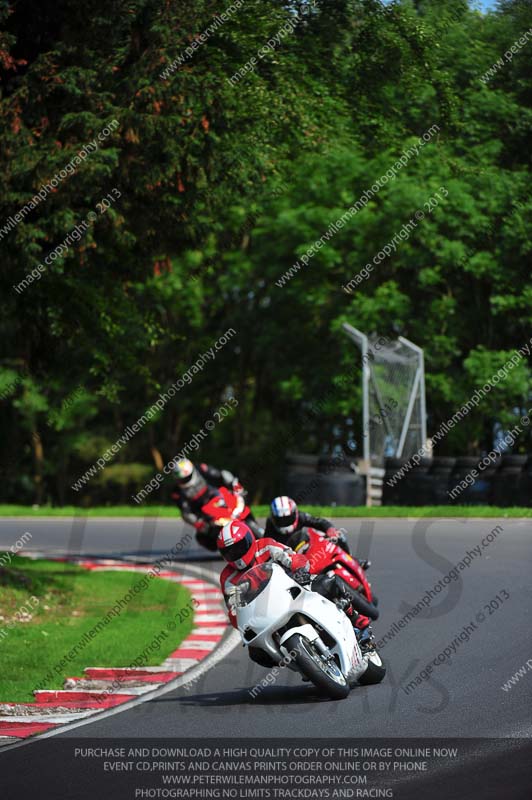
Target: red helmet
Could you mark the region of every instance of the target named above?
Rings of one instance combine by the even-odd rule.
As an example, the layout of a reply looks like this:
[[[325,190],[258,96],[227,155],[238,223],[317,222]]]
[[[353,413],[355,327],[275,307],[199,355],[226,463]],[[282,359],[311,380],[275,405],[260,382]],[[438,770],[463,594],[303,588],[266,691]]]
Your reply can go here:
[[[229,564],[237,569],[243,570],[250,566],[253,562],[256,556],[257,546],[256,540],[250,528],[242,521],[234,520],[225,525],[218,535],[217,543],[218,549],[221,555]]]

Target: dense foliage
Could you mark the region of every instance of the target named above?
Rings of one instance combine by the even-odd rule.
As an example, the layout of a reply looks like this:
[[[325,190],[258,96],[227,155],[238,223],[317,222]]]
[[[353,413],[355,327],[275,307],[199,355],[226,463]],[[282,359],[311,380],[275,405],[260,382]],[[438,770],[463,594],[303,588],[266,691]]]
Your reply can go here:
[[[211,0],[40,0],[2,0],[0,7],[0,169],[0,230],[2,303],[0,361],[2,500],[89,503],[108,498],[124,499],[182,448],[232,393],[239,406],[201,442],[201,458],[236,469],[257,494],[268,487],[286,450],[321,453],[341,439],[345,418],[360,416],[359,358],[340,330],[342,320],[386,336],[405,335],[425,348],[430,431],[451,414],[531,337],[530,200],[532,6],[528,0],[500,0],[497,11],[483,16],[462,0],[404,0],[383,5],[376,0],[244,0],[232,6]],[[510,427],[531,400],[530,370],[525,359],[438,448],[443,453],[479,453],[491,447],[493,422]],[[231,326],[237,334],[78,493],[69,486]],[[275,283],[426,131],[436,124],[439,132],[282,287]],[[448,194],[353,293],[341,290],[442,186]],[[9,222],[94,139],[98,145],[13,224]],[[487,76],[488,72],[529,29],[531,38]],[[38,265],[66,240],[68,245],[40,271]],[[255,56],[257,65],[240,78],[229,80]],[[515,448],[530,449],[530,432],[525,430]],[[68,234],[85,224],[81,238],[71,242]],[[272,37],[276,46],[261,51]]]

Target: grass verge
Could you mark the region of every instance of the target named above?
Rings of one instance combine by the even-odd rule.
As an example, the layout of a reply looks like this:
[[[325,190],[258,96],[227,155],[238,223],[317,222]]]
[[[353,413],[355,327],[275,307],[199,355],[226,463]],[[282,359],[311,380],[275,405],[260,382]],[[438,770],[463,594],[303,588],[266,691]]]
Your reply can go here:
[[[389,506],[368,508],[364,506],[357,507],[347,506],[328,507],[324,506],[303,506],[312,513],[328,517],[377,518],[400,517],[442,517],[455,518],[459,517],[528,518],[532,517],[532,507],[519,507],[506,508],[491,506]],[[180,512],[173,506],[129,506],[97,507],[84,509],[72,506],[63,507],[0,505],[0,516],[59,517],[87,516],[92,517],[171,517],[180,518]],[[252,506],[256,516],[263,517],[269,513],[269,505]]]
[[[33,688],[61,689],[65,677],[80,676],[87,666],[128,666],[136,659],[142,659],[138,666],[158,666],[192,630],[193,613],[184,611],[192,606],[190,593],[182,586],[160,578],[146,579],[145,575],[132,572],[93,572],[71,564],[13,556],[9,565],[0,568],[0,702],[33,702]],[[117,610],[109,617],[114,605]]]
[[[92,517],[156,517],[160,516],[180,518],[181,514],[176,506],[105,506],[89,508],[84,508],[73,506],[56,507],[48,506],[24,506],[4,504],[0,504],[0,516],[57,517],[85,516]]]
[[[409,506],[359,507],[342,506],[332,507],[322,506],[308,507],[304,508],[315,515],[327,517],[366,518],[405,518],[410,517],[451,518],[474,517],[497,518],[512,517],[517,518],[532,517],[532,508],[519,507],[505,508],[490,506],[425,506],[417,507]],[[269,506],[258,506],[253,509],[260,516],[269,514]]]

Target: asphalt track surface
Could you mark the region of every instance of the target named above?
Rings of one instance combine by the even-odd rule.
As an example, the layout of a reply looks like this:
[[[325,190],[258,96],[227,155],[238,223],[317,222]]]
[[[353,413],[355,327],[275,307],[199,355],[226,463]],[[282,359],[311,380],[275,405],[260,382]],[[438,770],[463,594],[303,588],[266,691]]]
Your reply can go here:
[[[193,685],[170,691],[140,705],[61,734],[76,737],[224,737],[229,733],[237,738],[292,737],[417,737],[449,737],[532,738],[532,671],[507,693],[500,688],[532,655],[532,519],[380,519],[370,520],[346,519],[334,521],[348,530],[352,553],[373,561],[368,576],[379,599],[380,618],[373,628],[379,641],[416,603],[484,540],[485,545],[462,572],[432,599],[428,608],[402,627],[380,651],[388,671],[382,685],[354,689],[346,701],[335,702],[319,697],[313,688],[285,669],[273,684],[252,697],[248,690],[260,683],[268,671],[250,662],[240,645],[230,650],[220,663],[203,674]],[[0,549],[8,549],[26,530],[33,534],[25,549],[51,554],[108,555],[156,560],[188,532],[178,519],[80,519],[18,518],[0,520]],[[403,688],[472,622],[476,625],[468,641],[462,641],[451,659],[434,668],[431,676],[407,694]],[[221,562],[190,543],[181,558],[206,574],[219,575]],[[495,597],[508,594],[498,609],[486,608]],[[505,759],[498,745],[497,770],[504,767]],[[485,539],[496,526],[501,527],[490,544]]]

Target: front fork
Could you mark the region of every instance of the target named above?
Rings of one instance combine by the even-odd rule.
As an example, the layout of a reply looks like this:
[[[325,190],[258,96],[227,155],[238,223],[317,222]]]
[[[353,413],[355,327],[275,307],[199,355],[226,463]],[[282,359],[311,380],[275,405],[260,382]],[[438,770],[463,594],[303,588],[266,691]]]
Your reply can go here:
[[[314,627],[302,620],[303,623],[284,632],[280,638],[279,645],[281,651],[286,658],[291,658],[291,655],[284,645],[287,640],[296,633],[298,633],[312,643],[323,657],[328,660],[333,657],[330,650],[325,644]],[[292,660],[286,663],[290,668],[298,672],[300,671],[293,665]]]

